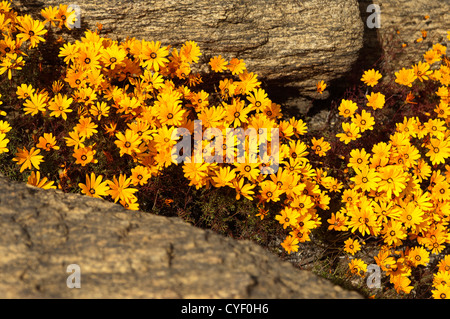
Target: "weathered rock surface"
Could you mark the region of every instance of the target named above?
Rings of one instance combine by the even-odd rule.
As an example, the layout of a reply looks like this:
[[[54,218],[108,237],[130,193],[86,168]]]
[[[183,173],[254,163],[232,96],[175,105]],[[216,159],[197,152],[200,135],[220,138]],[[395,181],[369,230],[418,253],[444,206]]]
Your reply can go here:
[[[256,73],[271,89],[281,102],[299,106],[301,112],[306,113],[311,105],[311,98],[318,99],[326,98],[327,94],[320,95],[316,93],[316,84],[320,79],[328,83],[349,71],[358,57],[358,53],[362,46],[363,26],[360,16],[357,0],[267,0],[263,1],[251,0],[225,1],[195,0],[126,0],[90,0],[73,2],[81,8],[81,28],[95,29],[97,23],[102,23],[104,34],[115,39],[130,36],[138,39],[159,40],[164,45],[172,45],[179,48],[186,40],[195,40],[203,52],[203,57],[208,61],[211,56],[219,54],[229,59],[233,57],[244,59],[249,70]],[[60,0],[43,0],[39,1],[17,0],[20,9],[37,14],[41,8],[51,5],[60,5]]]
[[[0,237],[0,298],[359,298],[357,293],[345,290],[305,270],[298,270],[287,262],[283,262],[254,243],[247,241],[238,241],[217,235],[211,231],[196,228],[177,218],[168,218],[141,212],[131,212],[113,203],[76,194],[66,194],[52,190],[47,191],[7,180],[0,176],[0,226],[2,230]],[[81,288],[69,289],[66,284],[69,274],[66,267],[71,264],[78,264],[81,270]]]
[[[419,61],[423,61],[423,54],[432,47],[435,43],[450,44],[446,37],[447,33],[450,29],[450,0],[417,0],[413,1],[405,0],[360,0],[360,6],[361,12],[365,12],[368,5],[373,4],[379,5],[380,9],[381,28],[371,30],[371,36],[367,38],[362,55],[367,56],[372,59],[383,56],[386,64],[392,71],[397,71],[404,67],[408,68]],[[414,43],[417,39],[422,37],[421,30],[427,31],[427,36],[422,42]],[[407,45],[404,49],[400,48],[403,42]],[[364,18],[371,14],[372,13],[364,13]],[[425,16],[430,16],[426,20]]]

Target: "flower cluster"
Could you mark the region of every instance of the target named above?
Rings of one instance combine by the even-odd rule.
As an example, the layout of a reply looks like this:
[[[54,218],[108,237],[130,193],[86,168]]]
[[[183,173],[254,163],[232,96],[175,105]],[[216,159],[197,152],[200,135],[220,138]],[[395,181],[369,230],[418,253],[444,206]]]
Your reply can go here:
[[[378,142],[366,148],[353,148],[349,155],[347,165],[350,177],[341,194],[342,208],[328,219],[328,229],[351,234],[345,243],[344,251],[354,256],[361,249],[367,237],[377,238],[379,245],[379,252],[373,259],[389,277],[397,292],[409,293],[413,287],[410,279],[413,269],[428,265],[431,255],[440,256],[450,241],[450,234],[448,228],[450,209],[449,183],[450,167],[447,163],[450,156],[450,144],[448,127],[450,120],[448,112],[450,97],[448,87],[450,83],[450,70],[445,46],[437,44],[423,56],[426,61],[414,65],[408,69],[404,68],[395,74],[395,82],[401,86],[411,87],[418,82],[431,81],[437,87],[434,114],[427,113],[425,118],[421,120],[418,116],[404,117],[403,122],[397,123],[395,131],[390,134],[388,141]],[[376,113],[385,106],[385,96],[380,91],[375,90],[365,96],[368,104],[361,106],[350,100],[342,100],[339,109],[339,114],[344,120],[342,126],[344,132],[335,135],[345,144],[364,138],[367,130],[374,130]],[[448,255],[439,262],[439,270],[433,282],[433,296],[449,298],[449,285],[442,278],[449,276]],[[377,70],[367,70],[361,79],[365,85],[375,88],[382,76]],[[349,264],[352,273],[364,276],[367,266],[361,259],[355,258]],[[409,93],[405,104],[411,103],[411,97]]]

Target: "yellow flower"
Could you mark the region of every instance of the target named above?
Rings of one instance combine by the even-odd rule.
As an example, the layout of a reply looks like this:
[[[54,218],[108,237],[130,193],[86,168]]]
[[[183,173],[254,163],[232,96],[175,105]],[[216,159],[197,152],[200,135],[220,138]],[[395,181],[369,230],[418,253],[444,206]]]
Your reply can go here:
[[[9,142],[9,139],[6,139],[6,134],[2,132],[0,132],[0,154],[9,152],[9,148],[8,150],[7,146]]]
[[[96,153],[92,146],[88,146],[90,147],[83,147],[75,149],[73,155],[76,159],[75,163],[78,164],[82,164],[80,165],[85,166],[90,163],[96,163],[99,161],[94,158],[94,156]]]
[[[139,146],[139,145],[142,141],[141,137],[131,129],[127,129],[124,134],[121,132],[116,133],[116,138],[118,139],[114,142],[120,150],[120,156],[123,156],[124,154],[133,155],[133,153],[140,153]]]
[[[419,63],[412,66],[414,71],[415,76],[422,82],[424,81],[422,80],[426,80],[430,79],[427,77],[434,72],[432,70],[428,70],[430,69],[430,65],[428,63],[419,61]]]
[[[30,99],[26,101],[23,105],[24,106],[23,110],[25,111],[25,114],[30,114],[33,116],[39,113],[40,112],[45,112],[47,104],[47,99],[46,95],[39,93],[37,94],[31,94]]]
[[[98,125],[94,123],[90,117],[87,117],[81,116],[78,123],[75,128],[75,129],[79,134],[79,135],[88,139],[93,135],[99,132],[97,130]]]
[[[378,109],[382,109],[385,103],[385,95],[384,95],[381,93],[377,93],[371,92],[371,94],[370,95],[366,95],[366,97],[368,101],[367,106],[369,106],[373,108],[374,110]]]
[[[70,147],[72,146],[75,148],[73,149],[83,148],[84,146],[83,142],[85,141],[86,137],[84,136],[80,136],[79,132],[75,130],[73,131],[68,133],[69,135],[69,137],[64,137],[64,138],[66,141],[66,145]]]
[[[45,38],[40,37],[48,32],[44,29],[45,25],[39,20],[34,20],[31,16],[27,15],[18,19],[19,23],[17,27],[20,32],[16,37],[24,41],[30,40],[30,48],[36,47],[39,42],[45,42]]]
[[[351,118],[353,124],[354,122],[358,128],[359,128],[361,133],[367,130],[373,130],[373,127],[375,123],[375,121],[370,112],[368,112],[362,109],[361,114],[355,114],[355,116]]]
[[[327,85],[322,79],[321,81],[320,81],[316,84],[316,88],[318,93],[323,94],[323,91],[326,89]]]
[[[374,87],[382,77],[378,70],[370,69],[372,70],[369,70],[365,71],[361,79],[362,82],[369,86]]]
[[[357,239],[353,239],[349,238],[343,243],[345,244],[344,251],[353,255],[361,249],[361,246],[358,240]]]
[[[246,65],[244,61],[242,59],[240,60],[236,58],[232,58],[227,67],[232,73],[234,75],[243,73],[246,69]]]
[[[447,285],[440,284],[435,287],[436,288],[432,290],[432,295],[433,299],[450,299],[450,285],[447,284]],[[450,34],[448,37],[450,38]]]
[[[314,137],[312,137],[311,142],[313,144],[311,147],[317,155],[321,157],[325,156],[327,151],[331,149],[331,146],[329,142],[324,141],[324,137],[319,138],[321,139],[317,139]]]
[[[101,198],[108,195],[109,188],[108,183],[108,181],[102,181],[104,176],[100,175],[96,177],[94,173],[92,172],[90,176],[86,174],[86,184],[80,183],[78,185],[81,189],[82,193],[91,197],[97,198]]]
[[[395,82],[401,85],[404,85],[410,87],[412,86],[412,84],[417,77],[415,74],[414,69],[410,69],[402,68],[402,70],[395,72],[395,76],[396,76]]]
[[[48,151],[52,150],[50,149],[59,150],[59,146],[56,145],[56,140],[52,133],[44,133],[44,135],[39,138],[39,142],[36,146],[41,149]]]
[[[233,181],[233,187],[235,188],[236,192],[236,200],[239,200],[242,196],[250,200],[253,200],[254,191],[251,189],[255,188],[255,185],[249,184],[244,184],[244,178],[240,178],[239,180],[235,178]]]
[[[132,169],[131,170],[131,179],[134,186],[142,185],[140,186],[142,186],[146,184],[151,176],[151,171],[146,167],[142,165],[139,165]]]
[[[49,101],[49,104],[48,109],[51,111],[50,116],[54,116],[57,117],[61,116],[64,120],[67,120],[67,114],[65,113],[69,113],[73,111],[70,107],[73,100],[72,98],[68,98],[66,95],[62,95],[58,93],[59,94],[55,95],[53,99]]]
[[[161,47],[161,41],[152,41],[150,42],[143,40],[142,45],[140,56],[141,60],[141,66],[152,70],[157,71],[167,63],[170,61],[166,57],[169,53],[167,47]]]
[[[429,254],[426,249],[420,246],[416,246],[409,250],[407,257],[409,261],[413,264],[414,268],[420,265],[426,266],[428,264],[429,260]]]
[[[215,56],[211,58],[209,64],[214,72],[220,72],[220,73],[226,70],[228,62],[220,55],[219,56]]]
[[[186,41],[182,46],[180,50],[180,56],[182,60],[188,63],[197,63],[199,59],[199,56],[202,55],[202,54],[199,47],[197,43],[193,41]]]
[[[32,166],[33,167],[38,170],[39,170],[40,163],[43,162],[43,157],[42,155],[38,155],[40,152],[40,150],[33,147],[29,152],[25,146],[21,151],[18,147],[16,155],[17,156],[12,159],[13,161],[17,162],[17,165],[22,165],[20,169],[20,172],[22,172],[26,169],[32,169]]]
[[[107,182],[110,188],[107,192],[113,199],[115,203],[120,200],[126,203],[133,203],[135,198],[134,193],[138,191],[138,189],[130,187],[131,183],[131,178],[127,178],[126,174],[120,174],[118,179],[113,175],[113,181],[108,180]]]
[[[347,144],[352,141],[357,139],[357,138],[361,137],[360,133],[360,129],[357,127],[355,123],[348,123],[344,122],[343,121],[342,126],[344,133],[339,133],[335,136],[339,138],[342,143],[343,141],[346,145]]]
[[[56,5],[55,7],[50,6],[41,10],[41,14],[45,19],[44,24],[50,23],[51,26],[56,26],[56,22],[59,20],[56,17],[58,13],[59,9]]]
[[[292,252],[297,252],[299,248],[299,244],[298,246],[299,241],[298,238],[297,238],[293,236],[287,236],[283,242],[282,241],[281,245],[289,254]]]
[[[40,173],[39,171],[35,172],[33,171],[29,177],[28,176],[27,184],[31,185],[44,189],[56,189],[56,186],[52,185],[54,184],[54,181],[48,181],[47,177],[42,177],[44,178],[40,179]]]
[[[326,221],[331,225],[329,227],[328,225],[328,230],[344,231],[348,230],[348,227],[346,226],[347,222],[347,218],[344,213],[345,209],[342,209],[341,211],[334,213],[331,214],[331,218]]]
[[[348,264],[350,271],[353,275],[357,275],[361,277],[364,277],[367,271],[367,264],[364,263],[361,259],[355,258],[356,259],[352,259],[350,263]]]
[[[358,108],[358,105],[354,102],[350,100],[343,99],[338,109],[339,111],[339,115],[344,116],[342,117],[348,118],[352,116]]]
[[[433,63],[441,61],[441,56],[434,50],[428,50],[423,56],[426,61],[429,65],[432,65]]]

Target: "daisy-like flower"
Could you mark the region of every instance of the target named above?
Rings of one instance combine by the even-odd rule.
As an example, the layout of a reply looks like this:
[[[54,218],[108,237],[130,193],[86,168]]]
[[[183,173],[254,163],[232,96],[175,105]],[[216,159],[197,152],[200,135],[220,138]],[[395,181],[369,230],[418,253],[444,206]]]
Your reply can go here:
[[[110,108],[107,104],[106,102],[97,102],[96,105],[92,105],[92,106],[89,111],[93,116],[97,118],[98,121],[100,121],[102,117],[108,117]]]
[[[255,185],[249,184],[245,184],[244,182],[244,178],[243,178],[238,179],[240,180],[236,179],[233,182],[233,188],[235,188],[236,192],[236,200],[240,200],[241,196],[245,197],[249,200],[253,200],[254,191],[253,190],[255,187]]]
[[[281,195],[281,191],[278,188],[277,184],[272,181],[266,180],[260,184],[261,188],[260,195],[261,193],[261,200],[269,202],[270,201],[276,202],[280,200],[279,196]]]
[[[326,89],[327,85],[322,79],[321,81],[319,81],[316,85],[316,89],[318,93],[323,94],[323,91]]]
[[[357,258],[353,259],[352,259],[348,266],[349,266],[350,272],[354,275],[361,276],[359,277],[364,277],[367,271],[367,264],[363,263],[365,262],[360,259]]]
[[[209,64],[214,72],[219,72],[221,73],[227,69],[227,65],[228,63],[220,54],[219,56],[215,56],[211,58]]]
[[[345,212],[345,208],[344,207],[341,211],[334,213],[332,213],[331,218],[326,221],[331,225],[329,227],[328,225],[328,230],[344,231],[348,230],[348,227],[346,226],[347,222],[347,218],[344,212]]]
[[[429,260],[429,254],[426,249],[420,246],[416,246],[410,250],[407,256],[408,260],[412,263],[414,267],[416,267],[420,265],[426,266],[428,264]]]
[[[407,235],[404,230],[404,228],[401,222],[399,221],[393,220],[389,220],[387,224],[385,224],[381,232],[383,235],[383,239],[386,244],[391,245],[395,247],[401,245],[402,241],[402,240],[406,239]]]
[[[275,219],[279,221],[279,223],[283,225],[283,229],[285,229],[289,226],[293,226],[292,227],[296,226],[297,222],[297,218],[301,217],[298,211],[298,210],[290,208],[291,207],[285,207],[280,213],[280,214],[275,216]]]
[[[395,82],[401,85],[405,85],[406,86],[411,87],[413,82],[414,82],[417,77],[414,71],[414,69],[409,69],[403,68],[399,71],[394,73],[396,77]]]
[[[75,62],[76,58],[78,58],[79,54],[79,46],[75,44],[71,43],[65,43],[60,49],[59,57],[63,57],[66,64],[73,63]]]
[[[73,111],[70,107],[73,100],[72,98],[68,98],[66,95],[62,95],[58,93],[59,94],[55,95],[53,99],[49,101],[49,104],[48,109],[51,111],[50,116],[59,117],[61,116],[64,120],[67,120],[67,114],[65,113],[69,113]]]
[[[66,141],[66,145],[69,147],[74,147],[74,149],[83,148],[84,146],[83,142],[85,141],[86,137],[84,136],[80,136],[79,132],[75,130],[73,131],[68,133],[69,135],[69,137],[64,137],[64,138]]]
[[[18,19],[20,23],[16,26],[20,32],[16,37],[24,41],[30,40],[30,48],[36,47],[39,42],[45,42],[45,38],[40,37],[48,32],[45,30],[45,26],[42,22],[38,20],[34,20],[31,16],[27,15]]]
[[[293,236],[288,235],[285,239],[281,244],[281,245],[289,254],[292,252],[297,252],[299,248],[299,239]]]
[[[28,176],[27,184],[31,185],[44,189],[56,189],[56,186],[54,185],[54,181],[48,181],[47,177],[43,177],[41,180],[40,172],[39,171],[35,172],[33,171],[29,177]]]
[[[384,95],[381,93],[377,93],[371,92],[371,94],[370,95],[366,95],[367,101],[368,99],[367,106],[368,106],[372,107],[374,110],[381,109],[384,107],[385,101],[385,95]]]
[[[358,105],[354,102],[350,100],[343,99],[338,109],[339,111],[339,115],[344,116],[342,117],[348,118],[352,116],[358,108]]]
[[[232,73],[232,75],[240,74],[244,72],[246,69],[246,65],[243,59],[232,58],[227,66],[227,67]]]
[[[349,238],[343,243],[345,244],[344,251],[352,255],[355,255],[361,248],[361,246],[358,240],[356,239]]]
[[[56,16],[56,18],[59,22],[58,26],[61,30],[63,26],[70,30],[74,25],[77,19],[75,10],[69,5],[66,5],[60,4],[58,12]]]
[[[247,100],[251,103],[247,106],[253,109],[257,111],[257,112],[269,106],[272,102],[267,96],[267,94],[264,89],[258,88],[260,89],[255,89],[252,91],[247,95]]]
[[[87,117],[81,116],[78,123],[75,128],[76,129],[74,130],[78,132],[80,136],[83,136],[88,139],[93,135],[99,132],[97,130],[98,125],[94,123],[90,117]]]
[[[31,86],[33,85],[22,84],[21,85],[17,87],[17,89],[16,94],[19,99],[26,99],[30,97],[35,91],[35,89]]]
[[[355,184],[355,189],[360,189],[361,187],[362,191],[366,191],[370,192],[372,190],[376,190],[381,179],[378,172],[374,169],[367,166],[363,166],[361,169],[355,168],[356,175],[353,177],[351,177],[351,182],[352,180]]]
[[[138,189],[130,187],[132,181],[130,177],[129,178],[124,174],[120,174],[118,179],[113,175],[113,181],[107,180],[108,184],[110,188],[107,192],[113,199],[115,203],[120,200],[126,203],[130,203],[134,202],[135,197],[134,193],[138,192]]]
[[[46,8],[45,8],[40,11],[41,15],[43,16],[45,20],[43,23],[45,24],[50,23],[51,26],[56,26],[56,22],[59,20],[56,17],[58,13],[59,9],[56,5],[55,7],[50,6]]]
[[[437,285],[432,291],[432,295],[433,299],[450,299],[450,285],[446,285],[440,284],[441,285]]]
[[[8,72],[8,79],[11,80],[12,76],[12,70],[21,70],[24,65],[23,57],[21,56],[18,57],[17,53],[9,53],[1,60],[0,67],[0,75],[6,72]]]
[[[355,116],[351,119],[353,123],[355,123],[358,128],[359,128],[361,133],[367,130],[373,130],[373,127],[375,123],[375,121],[370,112],[368,112],[364,110],[362,110],[361,114],[355,114]]]
[[[369,86],[374,87],[382,77],[378,70],[370,69],[372,70],[369,70],[365,71],[361,79],[362,82]]]
[[[389,197],[393,194],[398,197],[400,193],[406,186],[406,175],[400,167],[396,166],[387,166],[385,167],[381,167],[379,170],[381,180],[378,183],[378,191],[381,192],[385,191],[388,197]]]
[[[101,58],[100,58],[103,63],[105,67],[109,67],[112,70],[114,70],[116,66],[121,65],[126,57],[127,54],[126,51],[117,45],[112,45],[107,48],[101,52]]]
[[[12,127],[10,125],[7,121],[0,120],[0,133],[5,133],[5,134],[9,132],[10,130],[11,132]]]
[[[350,153],[350,157],[349,161],[347,165],[349,167],[360,169],[360,170],[364,168],[364,166],[367,166],[369,162],[370,154],[367,153],[363,147],[361,150],[357,149],[352,150]]]
[[[56,140],[52,133],[44,133],[44,135],[40,137],[39,138],[39,143],[36,145],[37,147],[46,151],[49,151],[53,149],[55,150],[59,150],[59,146],[56,145]]]
[[[419,63],[412,66],[415,76],[422,82],[424,81],[422,80],[426,80],[430,79],[427,77],[434,72],[432,70],[428,70],[430,69],[430,65],[428,63],[419,61]]]
[[[426,154],[430,159],[433,165],[444,163],[447,158],[450,157],[450,147],[448,141],[435,138],[431,138],[430,141],[429,145],[426,146],[429,150]]]
[[[99,161],[94,158],[94,156],[96,152],[91,145],[87,147],[82,147],[74,150],[73,156],[76,160],[75,163],[80,165],[85,166],[90,163],[96,163]]]
[[[197,63],[199,59],[199,56],[202,55],[202,54],[199,47],[197,43],[193,41],[186,41],[182,46],[180,50],[180,56],[182,60],[183,61],[189,63]]]
[[[38,170],[39,170],[40,163],[44,161],[42,155],[38,155],[40,152],[40,150],[35,148],[36,147],[31,148],[29,152],[25,146],[22,150],[18,148],[17,151],[16,156],[12,160],[18,163],[17,164],[17,165],[21,165],[20,172],[22,172],[26,169],[32,169],[32,166],[33,167]]]
[[[241,123],[248,123],[248,113],[252,110],[248,107],[246,107],[244,102],[237,99],[233,99],[232,105],[228,105],[224,103],[224,106],[226,110],[226,120],[228,123],[232,123],[234,127],[242,126],[241,125]]]
[[[100,175],[96,177],[94,173],[92,172],[90,176],[86,174],[86,184],[80,183],[78,185],[81,189],[82,193],[91,197],[97,198],[101,198],[108,195],[109,188],[108,183],[108,181],[103,181],[103,177],[104,176]]]
[[[0,154],[9,152],[9,148],[8,150],[7,146],[9,142],[9,139],[6,138],[6,134],[2,132],[0,132]]]
[[[40,112],[45,112],[47,104],[47,96],[43,94],[39,93],[37,94],[31,94],[30,99],[25,101],[23,110],[25,111],[25,114],[30,114],[32,117]]]
[[[182,124],[186,110],[182,108],[181,100],[179,100],[177,95],[171,94],[163,94],[157,97],[159,101],[154,103],[158,106],[158,113],[157,118],[160,120],[161,124],[179,126]]]
[[[336,135],[340,140],[340,141],[345,143],[346,144],[350,143],[351,141],[355,140],[360,137],[361,137],[360,130],[356,125],[356,124],[352,122],[350,123],[342,122],[342,127],[344,132],[336,134]]]
[[[131,169],[131,179],[134,186],[136,186],[141,185],[142,186],[146,184],[151,177],[152,175],[150,169],[142,165],[139,165]]]
[[[118,139],[114,142],[120,150],[120,156],[123,156],[125,154],[131,155],[134,153],[140,153],[139,145],[142,141],[141,137],[132,130],[131,129],[127,129],[124,134],[121,132],[116,133],[116,138]]]
[[[141,59],[141,66],[151,70],[157,71],[167,63],[170,61],[166,58],[169,53],[167,47],[161,47],[161,41],[155,41],[157,42],[152,41],[150,42],[143,40],[142,45],[140,57]]]
[[[314,137],[312,137],[311,142],[312,144],[311,149],[313,149],[315,153],[316,154],[321,157],[325,156],[327,151],[331,149],[331,146],[329,142],[324,141],[324,137],[319,138],[321,139],[317,139]]]

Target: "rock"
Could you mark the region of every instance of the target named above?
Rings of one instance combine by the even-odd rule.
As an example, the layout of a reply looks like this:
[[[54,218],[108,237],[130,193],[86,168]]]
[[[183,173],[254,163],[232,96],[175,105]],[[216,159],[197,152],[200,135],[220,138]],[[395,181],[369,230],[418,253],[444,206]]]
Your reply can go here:
[[[446,37],[447,33],[450,29],[450,0],[417,0],[413,1],[403,0],[363,0],[360,2],[361,12],[371,3],[380,6],[381,28],[372,30],[370,39],[368,41],[372,45],[365,45],[364,56],[372,55],[371,60],[383,57],[384,61],[384,66],[390,71],[395,72],[404,67],[409,68],[420,61],[423,61],[423,54],[430,49],[435,43],[450,44]],[[427,36],[420,42],[416,43],[416,40],[422,37],[422,30],[427,31]],[[403,43],[407,45],[405,48],[401,48]],[[377,45],[381,50],[376,49]],[[429,16],[428,20],[424,16]]]
[[[351,69],[362,46],[363,26],[360,16],[357,0],[267,0],[263,2],[255,0],[224,1],[196,0],[131,0],[127,1],[113,0],[77,1],[81,11],[81,27],[95,30],[97,22],[103,24],[103,34],[115,39],[130,37],[149,40],[159,40],[164,45],[179,47],[187,40],[195,40],[203,52],[204,62],[208,62],[210,57],[219,54],[229,59],[233,57],[244,59],[249,70],[257,74],[267,87],[271,98],[278,103],[286,103],[299,107],[301,113],[306,114],[311,105],[311,99],[325,99],[327,94],[321,95],[316,93],[316,84],[320,79],[329,82],[339,78]],[[47,0],[35,1],[19,0],[15,2],[21,10],[37,15],[41,8],[61,3],[56,0]]]
[[[0,286],[0,298],[317,298],[361,298],[357,293],[345,290],[305,270],[301,270],[271,254],[259,246],[249,241],[239,241],[197,228],[177,218],[170,218],[142,212],[131,212],[114,203],[77,194],[67,194],[54,190],[44,190],[8,180],[0,177]],[[67,266],[77,263],[81,272],[81,289],[67,288],[67,279],[71,272],[67,272]]]

